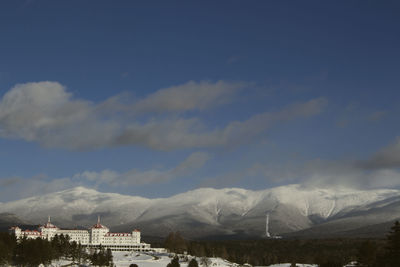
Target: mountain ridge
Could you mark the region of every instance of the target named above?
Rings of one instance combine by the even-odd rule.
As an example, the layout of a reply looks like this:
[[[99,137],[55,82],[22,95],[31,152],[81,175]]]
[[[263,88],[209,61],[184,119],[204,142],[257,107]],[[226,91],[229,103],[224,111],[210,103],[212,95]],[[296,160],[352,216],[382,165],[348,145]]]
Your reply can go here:
[[[165,236],[171,231],[179,231],[191,237],[197,237],[215,235],[234,235],[238,233],[253,236],[262,236],[265,232],[265,214],[270,213],[270,231],[274,234],[282,234],[320,227],[325,230],[334,227],[344,221],[356,222],[362,227],[378,223],[385,223],[384,215],[386,209],[391,212],[397,209],[397,201],[400,197],[400,190],[391,189],[357,190],[346,188],[327,188],[307,187],[295,184],[256,191],[240,188],[225,188],[221,189],[207,188],[196,189],[164,198],[149,198],[111,193],[102,193],[86,187],[78,187],[44,195],[7,202],[0,203],[0,213],[9,212],[24,220],[39,224],[44,222],[48,215],[52,215],[54,223],[62,227],[90,226],[94,223],[99,214],[102,218],[102,222],[114,229],[121,231],[127,231],[134,228],[140,228],[149,235]],[[378,218],[367,216],[368,212],[380,214]],[[368,218],[372,223],[362,222],[363,218]]]

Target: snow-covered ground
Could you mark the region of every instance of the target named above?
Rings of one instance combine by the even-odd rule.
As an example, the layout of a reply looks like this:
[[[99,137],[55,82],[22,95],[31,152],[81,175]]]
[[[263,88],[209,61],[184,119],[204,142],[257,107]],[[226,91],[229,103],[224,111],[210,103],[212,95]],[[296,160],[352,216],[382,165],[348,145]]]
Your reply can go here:
[[[268,267],[289,267],[292,265],[289,263],[284,263],[280,264],[271,265]],[[317,265],[307,264],[296,264],[296,266],[301,267],[317,267]]]
[[[172,258],[165,254],[157,254],[151,255],[143,254],[132,252],[113,252],[113,260],[114,264],[118,267],[124,267],[128,266],[133,263],[137,264],[140,267],[166,267],[168,263],[170,263]],[[220,258],[209,258],[211,262],[209,267],[231,267],[238,266],[238,264],[231,263],[227,261]],[[180,267],[187,267],[188,261],[180,260]],[[191,256],[187,256],[189,261],[193,257]],[[196,258],[199,263],[200,266],[200,258]]]
[[[168,256],[163,256],[159,257],[150,255],[133,252],[117,251],[119,252],[113,252],[113,260],[114,264],[118,267],[125,267],[130,265],[131,264],[136,264],[140,267],[158,267],[165,266],[170,262],[170,258],[166,257]]]
[[[126,267],[133,263],[137,264],[140,267],[166,267],[169,262],[170,264],[171,258],[166,255],[158,255],[158,257],[147,255],[135,253],[125,252],[113,252],[114,260],[114,264],[118,267]],[[238,267],[241,265],[234,263],[230,262],[220,258],[209,258],[210,262],[209,267]],[[281,264],[270,265],[269,267],[290,267],[291,263],[283,263]],[[317,265],[307,264],[297,264],[298,267],[317,267]],[[180,261],[180,267],[187,267],[188,262]],[[201,267],[201,258],[196,258]],[[245,264],[244,266],[252,267],[251,265]],[[188,256],[189,260],[194,257]]]
[[[113,261],[116,267],[128,267],[132,264],[136,264],[140,267],[165,267],[171,262],[171,258],[166,254],[148,254],[133,252],[120,251],[116,252],[113,252]],[[242,265],[232,263],[220,258],[209,258],[210,262],[209,267],[238,267]],[[78,266],[76,265],[70,265],[71,261],[64,260],[60,260],[52,263],[52,267],[71,266]],[[290,267],[290,263],[283,263],[281,264],[270,265],[269,267]],[[180,267],[188,267],[188,261],[180,260]],[[297,264],[298,267],[315,267],[318,265],[302,264]],[[202,267],[200,258],[196,258],[198,262],[200,267]],[[246,264],[243,266],[251,267],[251,265]],[[188,256],[189,260],[194,257]]]

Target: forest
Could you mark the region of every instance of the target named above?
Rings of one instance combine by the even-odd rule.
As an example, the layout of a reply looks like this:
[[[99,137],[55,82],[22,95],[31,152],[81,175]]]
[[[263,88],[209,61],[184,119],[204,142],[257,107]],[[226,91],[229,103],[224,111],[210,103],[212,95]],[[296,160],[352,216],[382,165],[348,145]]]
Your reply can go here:
[[[358,261],[358,266],[371,267],[400,267],[400,223],[396,222],[391,228],[385,239],[349,239],[345,238],[337,239],[274,239],[215,241],[185,240],[179,232],[170,233],[162,244],[172,252],[180,254],[186,252],[201,259],[208,259],[205,257],[220,257],[239,264],[249,264],[259,266],[266,266],[284,262],[317,264],[321,267],[340,267],[352,261]],[[89,261],[96,266],[113,266],[113,260],[111,250],[102,249],[89,251],[79,244],[70,241],[68,236],[56,236],[50,241],[39,238],[35,239],[22,239],[17,241],[14,235],[6,233],[0,233],[0,265],[37,266],[41,264],[48,265],[54,260],[67,259],[78,264]],[[170,267],[174,266],[172,261]]]
[[[241,264],[247,263],[258,266],[266,266],[284,262],[317,264],[321,267],[341,267],[346,264],[353,261],[357,261],[359,266],[372,267],[400,267],[400,223],[396,222],[391,228],[387,235],[387,239],[352,239],[348,238],[332,239],[269,239],[249,240],[207,241],[185,240],[179,232],[170,233],[165,240],[164,245],[168,249],[177,253],[182,253],[185,251],[191,255],[213,257],[221,257],[233,262]]]
[[[106,250],[103,248],[97,251],[94,250],[89,252],[82,246],[75,242],[70,242],[69,237],[64,235],[56,236],[50,241],[41,238],[33,239],[27,239],[25,238],[17,241],[14,235],[7,233],[0,233],[0,266],[6,265],[29,266],[37,266],[41,264],[46,265],[50,264],[53,260],[67,259],[78,264],[89,261],[94,265],[101,266],[113,266],[111,250]]]

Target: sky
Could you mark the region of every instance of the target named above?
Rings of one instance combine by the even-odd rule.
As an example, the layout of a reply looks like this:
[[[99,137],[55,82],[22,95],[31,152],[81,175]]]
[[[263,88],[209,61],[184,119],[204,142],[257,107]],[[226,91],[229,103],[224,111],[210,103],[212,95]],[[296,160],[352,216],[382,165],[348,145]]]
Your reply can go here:
[[[237,187],[255,190],[296,183],[317,187],[349,187],[362,189],[400,188],[400,89],[400,2],[394,1],[118,1],[4,0],[0,5],[0,201],[8,201],[82,186],[100,191],[151,197],[165,197],[202,187],[224,188]]]

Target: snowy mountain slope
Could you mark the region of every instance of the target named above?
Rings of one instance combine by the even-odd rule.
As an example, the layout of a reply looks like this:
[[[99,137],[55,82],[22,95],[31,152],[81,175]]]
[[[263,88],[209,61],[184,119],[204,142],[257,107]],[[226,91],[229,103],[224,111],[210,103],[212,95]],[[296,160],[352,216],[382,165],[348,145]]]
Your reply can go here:
[[[383,237],[387,233],[394,221],[400,219],[400,197],[392,198],[388,201],[383,201],[368,205],[359,209],[355,210],[337,218],[333,218],[320,224],[296,233],[292,233],[291,235],[300,236],[345,236],[349,235],[360,236],[368,236],[367,230],[370,229],[370,235]],[[385,222],[391,222],[388,224]]]
[[[15,225],[25,225],[25,226],[29,225],[29,222],[24,221],[19,218],[13,214],[11,213],[0,213],[0,231],[5,231],[9,229],[11,227]]]
[[[153,205],[134,221],[116,228],[120,230],[130,229],[136,225],[156,235],[162,235],[171,231],[179,231],[188,236],[199,237],[206,235],[224,235],[244,234],[262,236],[265,232],[265,214],[269,211],[271,220],[270,225],[271,233],[284,233],[306,229],[313,226],[316,217],[326,220],[345,209],[349,211],[365,205],[386,199],[400,194],[395,190],[356,191],[341,189],[332,190],[320,189],[307,189],[294,185],[259,191],[253,191],[241,189],[199,189],[174,196],[169,199],[159,200],[157,204]]]
[[[323,218],[327,218],[336,214],[345,209],[350,210],[354,207],[357,207],[382,200],[399,195],[399,190],[357,190],[345,188],[324,189],[318,188],[305,188],[298,185],[290,185],[288,186],[282,186],[268,190],[272,198],[276,199],[278,203],[285,204],[296,207],[304,216],[317,215]]]
[[[126,196],[118,194],[106,193],[100,193],[94,190],[82,187],[78,187],[73,189],[63,191],[6,203],[1,203],[0,208],[1,212],[11,212],[22,218],[38,224],[43,223],[47,220],[47,216],[52,215],[54,222],[62,226],[89,225],[96,221],[97,215],[101,215],[105,224],[115,224],[122,223],[133,220],[139,216],[150,204],[151,200],[139,197]]]
[[[109,193],[101,193],[94,190],[81,187],[54,193],[6,203],[0,203],[0,212],[10,212],[25,220],[35,223],[44,223],[48,215],[52,215],[52,221],[62,227],[89,226],[96,221],[97,215],[101,215],[103,223],[116,230],[127,231],[139,227],[147,235],[165,236],[169,232],[178,230],[192,237],[199,237],[207,235],[228,235],[243,234],[260,236],[265,233],[265,219],[266,213],[270,213],[270,232],[278,234],[307,229],[319,224],[327,224],[335,220],[342,220],[361,212],[367,213],[387,207],[390,203],[396,203],[400,196],[400,190],[370,190],[366,191],[341,188],[324,189],[320,188],[308,188],[297,185],[289,185],[264,190],[256,191],[234,188],[219,189],[203,188],[190,191],[167,198],[152,199]],[[370,220],[374,223],[385,222],[385,217],[365,217],[364,225]]]

